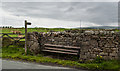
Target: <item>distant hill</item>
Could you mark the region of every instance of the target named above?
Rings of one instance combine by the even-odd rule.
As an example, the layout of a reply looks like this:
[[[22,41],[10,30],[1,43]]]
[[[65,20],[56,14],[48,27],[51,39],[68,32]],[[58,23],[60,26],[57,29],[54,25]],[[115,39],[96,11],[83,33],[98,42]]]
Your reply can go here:
[[[92,27],[82,27],[82,29],[117,29],[119,27],[111,26],[96,26]],[[80,28],[80,27],[79,26],[79,28]]]

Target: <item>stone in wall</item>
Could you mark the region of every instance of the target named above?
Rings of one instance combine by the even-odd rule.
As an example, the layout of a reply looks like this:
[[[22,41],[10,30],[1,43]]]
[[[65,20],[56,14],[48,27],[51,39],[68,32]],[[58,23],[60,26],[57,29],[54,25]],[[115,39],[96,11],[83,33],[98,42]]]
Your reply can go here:
[[[40,52],[40,48],[38,40],[38,36],[37,32],[33,32],[35,33],[28,33],[27,36],[27,46],[32,53],[38,54]]]

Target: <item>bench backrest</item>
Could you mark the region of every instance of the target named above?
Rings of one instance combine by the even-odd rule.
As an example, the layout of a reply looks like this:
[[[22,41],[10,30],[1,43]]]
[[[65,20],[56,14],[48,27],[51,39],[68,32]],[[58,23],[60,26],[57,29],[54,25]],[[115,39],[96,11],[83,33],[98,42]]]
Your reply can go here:
[[[66,54],[77,55],[79,58],[80,52],[80,47],[70,46],[57,45],[49,44],[44,44],[44,49],[42,51],[48,52],[52,52]]]

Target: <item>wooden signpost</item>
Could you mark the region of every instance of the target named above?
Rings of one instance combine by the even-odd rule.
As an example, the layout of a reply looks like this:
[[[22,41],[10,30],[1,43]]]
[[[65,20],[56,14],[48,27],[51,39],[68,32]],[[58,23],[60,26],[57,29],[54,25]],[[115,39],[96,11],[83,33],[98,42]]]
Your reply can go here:
[[[26,19],[25,22],[25,54],[27,54],[27,25],[31,25],[31,23],[29,21],[28,23]]]

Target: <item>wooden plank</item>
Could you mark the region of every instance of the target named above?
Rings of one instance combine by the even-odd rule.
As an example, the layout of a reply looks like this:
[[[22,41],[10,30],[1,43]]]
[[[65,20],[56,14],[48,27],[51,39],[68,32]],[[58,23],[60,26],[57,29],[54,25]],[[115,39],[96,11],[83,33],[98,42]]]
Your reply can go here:
[[[58,48],[71,50],[79,50],[81,48],[74,48],[62,47],[50,46],[46,46],[44,47],[54,48]]]
[[[45,50],[45,49],[41,51],[46,52],[52,52],[59,53],[68,54],[77,55],[77,53],[73,53],[67,52],[58,51],[50,50]]]
[[[65,49],[57,48],[45,47],[45,49],[56,50],[62,51],[73,52],[78,53],[78,50],[71,50]]]
[[[8,33],[0,33],[0,34],[4,34],[13,35],[26,35],[23,33],[18,34]]]
[[[60,47],[73,49],[80,49],[80,47],[70,46],[57,45],[49,44],[44,44],[46,48],[47,47]]]
[[[12,39],[24,39],[26,37],[11,37],[9,34],[5,33],[6,34],[2,33],[4,34],[0,33],[1,34],[3,35],[1,36],[0,37],[1,38],[5,37],[4,36]],[[10,34],[11,34],[11,33],[10,32]],[[5,36],[5,35],[6,35],[7,36]]]
[[[19,39],[23,38],[24,39],[26,37],[11,37],[14,39]]]

